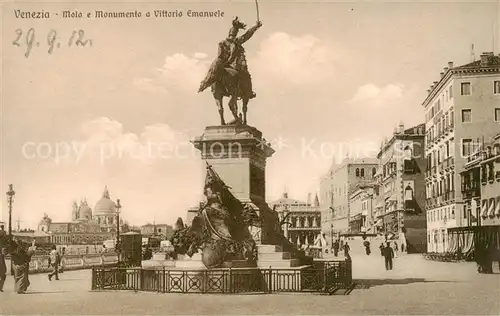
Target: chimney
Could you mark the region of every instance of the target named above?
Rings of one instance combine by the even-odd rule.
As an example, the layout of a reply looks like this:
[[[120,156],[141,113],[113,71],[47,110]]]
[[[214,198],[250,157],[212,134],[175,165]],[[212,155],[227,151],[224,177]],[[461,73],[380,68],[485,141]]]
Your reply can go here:
[[[453,62],[448,62],[448,68],[451,69],[453,68],[454,64]]]
[[[430,94],[431,90],[432,89],[427,89],[427,93]]]
[[[447,72],[449,68],[447,67],[445,67],[444,70],[445,74]]]
[[[307,198],[307,202],[308,206],[310,206],[312,201],[311,196],[312,196],[311,193],[308,193]]]
[[[441,79],[444,75],[444,72],[441,72],[440,75]]]
[[[480,62],[481,66],[487,66],[489,62],[488,60],[489,58],[487,57],[493,56],[493,53],[490,53],[486,52],[480,55],[481,60]]]
[[[400,122],[398,127],[399,131],[400,134],[404,134],[404,124],[402,121]]]
[[[433,84],[433,86],[436,86],[438,83],[438,81],[434,81]]]

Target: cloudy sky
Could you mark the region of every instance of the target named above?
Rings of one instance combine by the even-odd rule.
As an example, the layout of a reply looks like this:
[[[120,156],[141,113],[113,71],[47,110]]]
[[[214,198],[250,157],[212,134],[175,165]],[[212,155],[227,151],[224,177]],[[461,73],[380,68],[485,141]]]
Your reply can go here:
[[[86,197],[92,207],[108,185],[112,199],[122,199],[124,218],[137,225],[152,221],[172,223],[201,198],[203,166],[188,141],[201,134],[205,126],[219,123],[216,108],[210,92],[196,94],[197,89],[217,51],[217,43],[225,37],[235,15],[250,25],[256,21],[255,2],[220,1],[201,4],[192,1],[163,3],[18,4],[2,6],[2,19],[1,192],[5,192],[11,182],[16,190],[14,220],[20,219],[22,226],[34,226],[45,212],[56,221],[70,220],[72,201]],[[249,123],[259,128],[274,145],[277,153],[267,161],[267,195],[270,200],[279,197],[285,187],[293,197],[303,199],[318,188],[319,177],[351,148],[362,154],[371,154],[384,137],[390,137],[395,125],[402,121],[408,127],[424,120],[421,104],[429,87],[449,61],[461,64],[471,61],[471,43],[477,56],[484,51],[499,52],[498,23],[500,13],[498,1],[468,2],[337,2],[261,1],[259,10],[263,26],[245,46],[257,97],[249,106]],[[78,10],[85,13],[96,10],[121,11],[136,9],[143,12],[143,17],[136,19],[60,19],[62,10]],[[49,11],[51,19],[15,19],[14,9]],[[92,39],[92,47],[67,47],[72,31],[84,29],[84,39]],[[145,12],[157,9],[185,11],[182,18],[144,18]],[[184,15],[189,10],[222,10],[225,18],[189,18]],[[32,50],[26,58],[29,27],[34,29]],[[7,221],[6,198],[2,196],[2,220]],[[16,28],[23,31],[18,47],[12,43],[17,37]],[[49,55],[49,43],[55,33],[54,48]]]

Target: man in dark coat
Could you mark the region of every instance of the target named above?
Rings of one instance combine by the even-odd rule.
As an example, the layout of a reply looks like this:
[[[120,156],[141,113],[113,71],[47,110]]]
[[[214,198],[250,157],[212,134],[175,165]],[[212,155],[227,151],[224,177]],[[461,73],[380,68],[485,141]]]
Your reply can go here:
[[[340,241],[336,240],[333,245],[333,248],[335,257],[339,256],[338,255],[339,250],[340,246],[339,242]]]
[[[385,264],[386,270],[392,270],[393,266],[394,251],[393,250],[389,243],[387,242],[386,246],[383,249],[383,255],[385,259]]]

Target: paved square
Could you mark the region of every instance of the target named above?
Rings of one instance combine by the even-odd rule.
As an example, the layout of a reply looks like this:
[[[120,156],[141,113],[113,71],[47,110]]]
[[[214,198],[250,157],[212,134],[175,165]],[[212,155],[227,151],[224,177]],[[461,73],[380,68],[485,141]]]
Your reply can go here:
[[[419,255],[406,255],[395,259],[394,271],[386,271],[382,257],[373,253],[370,257],[359,254],[353,255],[353,274],[358,283],[367,285],[368,289],[355,289],[349,296],[325,296],[314,294],[233,295],[167,294],[123,292],[90,292],[90,271],[80,271],[68,272],[61,275],[61,280],[49,282],[46,275],[31,275],[30,294],[20,295],[13,293],[13,279],[9,276],[5,286],[5,293],[0,293],[1,301],[1,313],[5,315],[49,314],[68,315],[74,314],[87,315],[117,315],[124,314],[145,315],[183,314],[268,315],[272,314],[289,315],[349,314],[353,315],[368,314],[402,315],[413,314],[439,314],[496,315],[500,314],[500,275],[496,265],[493,276],[478,274],[474,263],[446,263],[427,261]]]

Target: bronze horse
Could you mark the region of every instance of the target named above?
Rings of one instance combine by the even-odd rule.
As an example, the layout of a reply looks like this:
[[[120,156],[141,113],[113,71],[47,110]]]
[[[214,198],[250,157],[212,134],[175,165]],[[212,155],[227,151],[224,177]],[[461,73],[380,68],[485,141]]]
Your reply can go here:
[[[237,38],[237,35],[240,29],[245,29],[247,26],[236,17],[233,21],[227,38],[219,43],[218,55],[212,64],[205,78],[201,83],[198,92],[201,92],[210,86],[219,111],[221,125],[225,125],[223,102],[223,97],[229,97],[228,106],[234,118],[234,122],[247,123],[247,110],[249,100],[255,98],[256,94],[253,92],[251,76],[248,70],[245,52],[243,44],[251,38],[257,29],[261,27],[263,23],[259,22]],[[239,116],[237,101],[242,100],[242,117]]]

